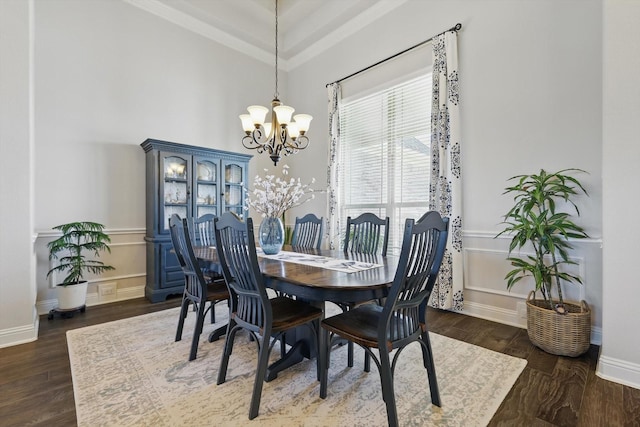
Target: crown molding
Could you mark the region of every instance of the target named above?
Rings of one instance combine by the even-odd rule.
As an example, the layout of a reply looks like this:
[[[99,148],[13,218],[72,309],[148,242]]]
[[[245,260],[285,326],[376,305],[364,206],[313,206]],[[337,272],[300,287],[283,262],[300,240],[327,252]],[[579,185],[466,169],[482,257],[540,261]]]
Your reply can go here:
[[[400,6],[409,0],[381,0],[380,2],[367,9],[334,31],[328,34],[304,50],[287,61],[287,72],[303,64],[319,54],[336,45],[349,36],[356,33],[368,25]]]
[[[170,7],[156,0],[121,0],[124,2],[160,17],[179,26],[247,55],[272,66],[273,62],[273,54],[235,37],[187,14]]]
[[[192,16],[171,7],[157,0],[121,0],[124,2],[148,12],[184,28],[269,65],[273,65],[273,53],[246,42]],[[309,46],[298,54],[287,60],[278,57],[279,68],[285,71],[289,71],[301,65],[345,39],[408,1],[409,0],[380,0],[378,3],[364,10],[355,17]]]

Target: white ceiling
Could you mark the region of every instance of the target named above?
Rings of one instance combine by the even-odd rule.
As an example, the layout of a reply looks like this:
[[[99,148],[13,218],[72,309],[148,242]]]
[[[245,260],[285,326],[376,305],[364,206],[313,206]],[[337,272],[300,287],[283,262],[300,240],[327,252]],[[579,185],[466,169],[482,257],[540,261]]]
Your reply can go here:
[[[266,63],[273,64],[275,52],[275,0],[123,0],[133,5],[148,11],[211,39],[248,54]],[[293,68],[334,45],[344,38],[399,6],[408,0],[278,0],[278,30],[280,67],[286,70]]]

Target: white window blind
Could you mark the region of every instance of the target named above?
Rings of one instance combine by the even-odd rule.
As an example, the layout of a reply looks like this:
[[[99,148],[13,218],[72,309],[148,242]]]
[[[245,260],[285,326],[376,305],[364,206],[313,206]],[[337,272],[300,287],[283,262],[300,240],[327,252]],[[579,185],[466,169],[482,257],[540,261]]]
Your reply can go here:
[[[341,218],[355,217],[365,212],[371,212],[381,217],[390,216],[389,253],[398,253],[401,247],[405,218],[419,219],[429,208],[430,156],[431,72],[369,95],[343,103],[340,108],[340,149],[341,169],[339,205]]]

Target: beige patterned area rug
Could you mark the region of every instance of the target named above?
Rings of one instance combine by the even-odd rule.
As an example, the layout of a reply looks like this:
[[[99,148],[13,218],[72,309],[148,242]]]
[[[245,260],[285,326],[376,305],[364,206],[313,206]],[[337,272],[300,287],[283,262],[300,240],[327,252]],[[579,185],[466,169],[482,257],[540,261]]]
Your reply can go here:
[[[173,309],[69,331],[67,335],[72,373],[78,425],[85,426],[381,426],[387,425],[385,406],[382,399],[379,375],[373,362],[370,374],[363,371],[363,352],[357,345],[353,369],[346,366],[346,346],[338,347],[332,352],[327,399],[320,399],[315,362],[307,360],[283,372],[274,380],[264,385],[259,417],[250,421],[248,413],[257,359],[256,342],[250,342],[247,335],[238,334],[229,365],[226,384],[215,385],[224,340],[210,343],[206,340],[209,331],[226,322],[226,306],[218,303],[216,324],[205,323],[196,360],[189,362],[190,337],[195,317],[192,311],[187,318],[183,341],[173,342],[179,311]],[[422,366],[420,346],[414,343],[401,353],[395,376],[395,390],[400,426],[482,426],[487,424],[526,365],[526,361],[432,333],[431,337],[442,404],[441,409],[431,404],[426,372]],[[274,358],[279,355],[277,344],[273,351]]]

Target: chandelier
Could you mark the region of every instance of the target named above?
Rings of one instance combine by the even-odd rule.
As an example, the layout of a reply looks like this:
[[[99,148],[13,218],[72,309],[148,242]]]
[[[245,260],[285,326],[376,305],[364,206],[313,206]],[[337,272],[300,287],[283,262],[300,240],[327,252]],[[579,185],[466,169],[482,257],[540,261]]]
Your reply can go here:
[[[241,120],[245,135],[242,139],[243,146],[248,149],[255,149],[259,153],[267,152],[276,166],[282,155],[286,156],[295,153],[309,146],[309,140],[306,134],[313,116],[306,114],[298,114],[292,117],[295,108],[282,104],[278,97],[278,0],[275,0],[275,87],[274,98],[271,103],[271,119],[265,123],[269,109],[259,105],[252,105],[247,108],[249,114],[243,114],[239,116]]]

